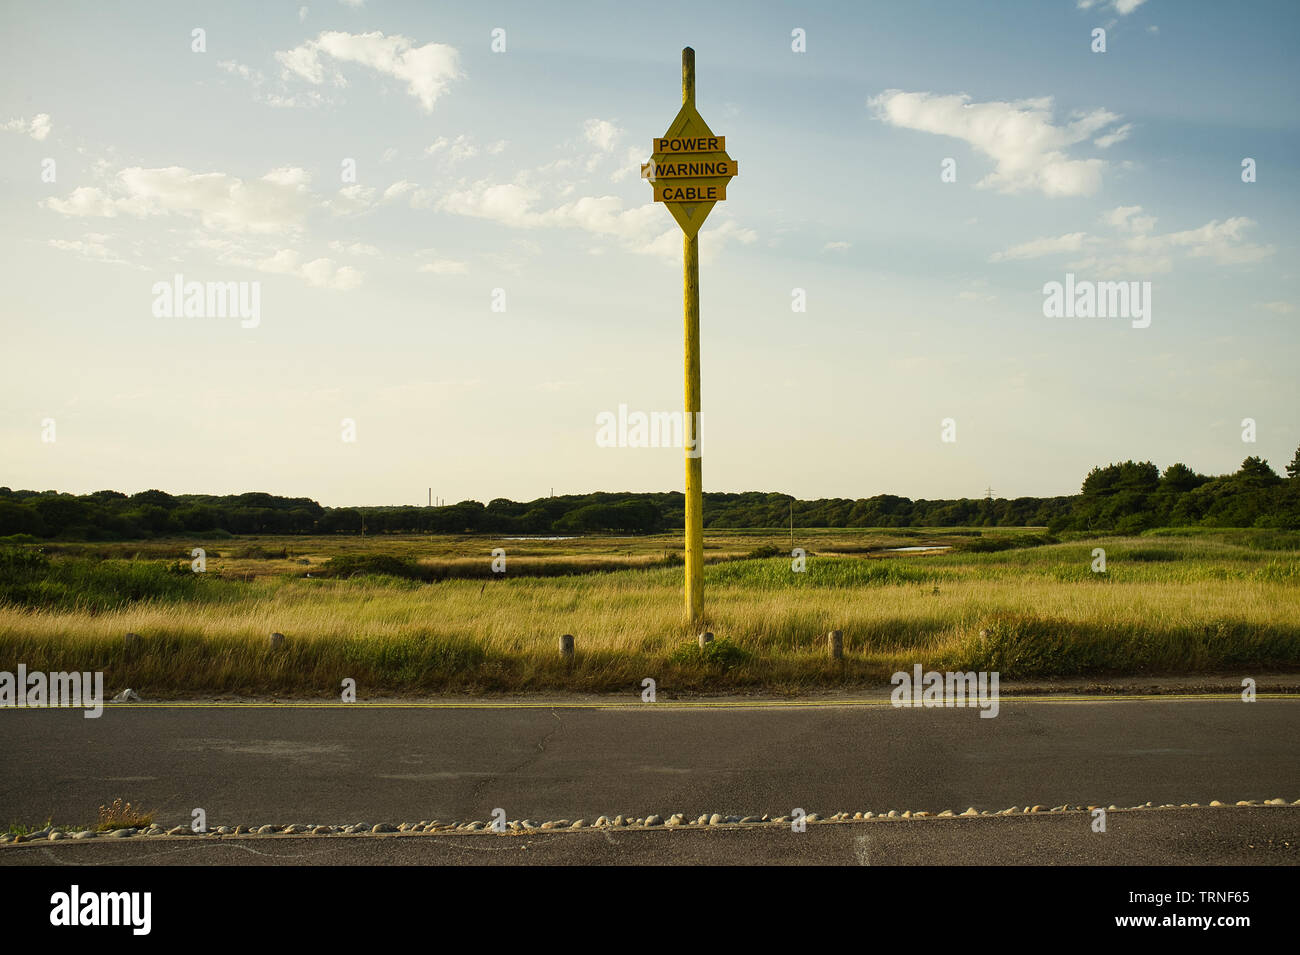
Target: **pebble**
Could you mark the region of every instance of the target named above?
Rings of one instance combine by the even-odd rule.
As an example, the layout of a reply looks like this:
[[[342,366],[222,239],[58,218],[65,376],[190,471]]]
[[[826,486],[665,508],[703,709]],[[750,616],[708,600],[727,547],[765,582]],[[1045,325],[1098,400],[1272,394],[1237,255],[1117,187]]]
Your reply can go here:
[[[311,834],[316,835],[370,833],[457,831],[471,832],[489,831],[493,828],[480,821],[462,823],[433,821],[413,823],[339,826],[294,824],[285,826],[220,826],[204,833],[209,835],[252,834]],[[700,814],[692,824],[683,812],[670,814],[666,822],[658,813],[642,817],[618,815],[613,818],[601,815],[589,826],[595,828],[639,826],[647,827],[703,825],[789,823],[793,816]],[[111,830],[102,833],[92,830],[70,832],[49,827],[27,834],[0,833],[0,845],[21,843],[39,840],[88,839],[101,837],[124,838],[141,834],[179,836],[195,834],[189,827],[181,826],[165,829],[155,823],[145,829],[133,828]],[[981,811],[971,806],[959,814],[947,809],[937,813],[938,817],[970,817],[1094,810],[1101,807],[1065,804],[1048,809],[1041,805]],[[876,818],[931,818],[936,815],[926,811],[891,810],[879,815],[869,811],[835,813],[827,818],[811,812],[803,817],[806,822],[865,820]],[[547,821],[539,825],[527,819],[507,823],[508,828],[515,831],[581,829],[589,827],[584,819]],[[1300,806],[1300,799],[1292,803],[1277,797],[1265,800],[1239,800],[1236,806]],[[1198,803],[1164,803],[1157,808],[1194,808]],[[1132,809],[1156,808],[1152,801]],[[1208,806],[1230,805],[1213,799]],[[1120,811],[1113,803],[1108,811]]]

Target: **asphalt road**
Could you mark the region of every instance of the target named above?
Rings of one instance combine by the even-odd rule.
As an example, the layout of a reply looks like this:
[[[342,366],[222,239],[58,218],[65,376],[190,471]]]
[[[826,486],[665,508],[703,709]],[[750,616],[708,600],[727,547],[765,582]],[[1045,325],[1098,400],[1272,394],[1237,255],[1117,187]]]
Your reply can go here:
[[[209,826],[487,820],[497,806],[511,819],[588,819],[604,814],[789,814],[796,806],[809,812],[995,809],[1026,805],[1175,803],[1300,797],[1300,700],[1031,703],[1004,698],[997,719],[981,719],[975,709],[895,709],[888,706],[762,705],[715,709],[671,704],[623,708],[532,707],[520,708],[256,707],[114,706],[92,721],[73,710],[0,710],[0,822],[91,824],[99,806],[120,798],[154,810],[161,825],[189,824],[194,807],[205,809]]]
[[[1300,807],[1208,808],[1109,812],[1105,833],[1093,832],[1088,812],[1009,817],[888,820],[810,825],[800,834],[786,827],[589,831],[519,834],[209,838],[202,837],[117,839],[25,844],[0,848],[0,865],[144,865],[148,866],[401,865],[911,865],[1295,865],[1300,863]]]

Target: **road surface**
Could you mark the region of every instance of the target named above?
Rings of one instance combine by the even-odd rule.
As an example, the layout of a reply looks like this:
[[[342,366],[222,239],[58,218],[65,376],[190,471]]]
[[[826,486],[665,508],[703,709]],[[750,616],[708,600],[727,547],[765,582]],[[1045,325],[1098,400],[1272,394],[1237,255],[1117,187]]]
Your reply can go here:
[[[775,703],[718,708],[671,703],[613,708],[500,704],[484,708],[355,706],[110,706],[98,720],[74,710],[0,710],[0,823],[90,825],[99,806],[120,798],[154,811],[162,826],[188,825],[197,806],[213,826],[489,820],[499,806],[510,820],[594,819],[600,815],[789,814],[796,806],[809,812],[995,810],[1016,806],[1176,804],[1300,797],[1300,699],[1264,699],[1251,703],[1223,699],[1027,702],[1004,697],[997,719],[980,719],[976,709],[895,709],[887,705],[812,706]]]

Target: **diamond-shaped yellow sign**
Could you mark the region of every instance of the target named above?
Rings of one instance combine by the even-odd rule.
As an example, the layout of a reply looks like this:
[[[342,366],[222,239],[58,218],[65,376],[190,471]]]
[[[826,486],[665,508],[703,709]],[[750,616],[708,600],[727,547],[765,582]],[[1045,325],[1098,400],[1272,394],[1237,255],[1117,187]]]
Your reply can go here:
[[[738,174],[737,163],[725,152],[725,138],[715,135],[692,104],[684,104],[663,137],[654,140],[651,161],[641,165],[641,176],[649,180],[654,188],[654,202],[664,202],[687,237],[696,235],[717,201],[725,200],[728,180]]]

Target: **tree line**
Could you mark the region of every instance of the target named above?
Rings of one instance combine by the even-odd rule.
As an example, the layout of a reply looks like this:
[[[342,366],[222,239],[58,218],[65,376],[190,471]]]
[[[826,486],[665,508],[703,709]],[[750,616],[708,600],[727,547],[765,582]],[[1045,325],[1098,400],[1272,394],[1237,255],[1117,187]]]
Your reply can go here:
[[[486,504],[471,500],[438,507],[324,507],[313,500],[253,492],[235,495],[172,494],[153,489],[130,495],[110,489],[83,495],[0,487],[0,537],[19,535],[40,539],[104,540],[178,536],[430,533],[584,534],[593,533],[647,533],[680,530],[684,525],[684,496],[680,492],[649,493],[607,492],[547,497],[524,503],[497,497]],[[1073,530],[1130,533],[1156,527],[1189,526],[1300,528],[1300,448],[1281,477],[1260,457],[1247,457],[1236,473],[1215,477],[1199,474],[1180,462],[1160,471],[1154,463],[1127,461],[1091,469],[1077,495],[1042,498],[970,498],[951,500],[918,500],[887,494],[857,500],[840,498],[793,502],[793,522],[800,527],[839,527],[1046,526],[1054,533]],[[705,493],[704,520],[708,528],[768,528],[784,526],[791,520],[792,497],[778,492]]]

